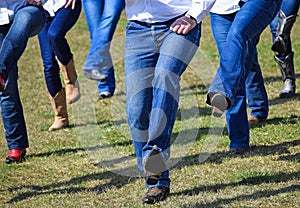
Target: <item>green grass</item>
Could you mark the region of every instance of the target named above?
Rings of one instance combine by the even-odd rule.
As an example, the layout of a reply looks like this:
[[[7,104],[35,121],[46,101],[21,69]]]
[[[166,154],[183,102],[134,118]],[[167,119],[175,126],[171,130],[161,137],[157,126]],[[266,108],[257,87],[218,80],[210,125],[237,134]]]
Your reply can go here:
[[[7,165],[4,161],[0,163],[0,207],[153,207],[141,203],[141,198],[146,191],[142,179],[136,175],[134,152],[126,122],[123,59],[123,44],[126,21],[123,15],[112,45],[112,52],[115,63],[117,86],[116,95],[111,99],[100,101],[96,99],[96,83],[85,78],[81,70],[89,48],[89,35],[83,14],[76,25],[68,34],[68,40],[74,53],[82,94],[81,101],[72,105],[68,105],[71,127],[57,132],[46,132],[53,121],[53,115],[44,80],[42,63],[36,37],[32,38],[19,63],[19,86],[27,125],[30,144],[26,161],[22,163]],[[174,129],[171,164],[171,193],[170,198],[156,205],[162,207],[279,207],[300,207],[300,108],[299,93],[293,99],[278,99],[278,93],[282,87],[281,76],[270,49],[271,43],[271,36],[267,28],[262,35],[258,47],[260,64],[265,78],[270,104],[270,112],[268,120],[264,123],[251,129],[251,140],[252,150],[241,157],[228,152],[229,141],[223,118],[217,119],[211,117],[211,109],[204,103],[207,87],[217,68],[219,58],[207,18],[204,22],[200,48],[194,60],[182,77],[182,84],[180,107]],[[295,54],[295,68],[298,73],[300,62],[300,27],[297,20],[292,32],[293,46]],[[7,150],[2,121],[1,123],[0,158],[5,158]],[[300,86],[299,76],[296,84]]]

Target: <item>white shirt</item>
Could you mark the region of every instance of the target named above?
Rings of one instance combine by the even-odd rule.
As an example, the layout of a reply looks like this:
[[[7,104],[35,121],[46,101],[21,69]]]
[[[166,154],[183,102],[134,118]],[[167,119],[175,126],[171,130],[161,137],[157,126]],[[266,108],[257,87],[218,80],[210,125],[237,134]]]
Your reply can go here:
[[[213,13],[220,14],[230,14],[235,12],[239,10],[240,8],[238,4],[240,0],[216,0],[216,1],[211,10],[209,10]],[[245,3],[246,0],[244,0]]]
[[[168,21],[169,20],[185,13],[185,12],[196,19],[200,23],[209,13],[215,1],[216,0],[125,0],[126,5],[125,9],[126,11],[126,15],[128,20],[137,20],[143,22],[151,23]]]
[[[48,0],[43,6],[45,10],[47,10],[49,12],[50,16],[55,16],[55,12],[64,6],[67,2],[67,0]]]
[[[13,21],[14,15],[21,7],[22,7],[26,5],[26,0],[0,0],[0,25],[10,24],[9,23]],[[46,3],[44,2],[48,0],[42,0],[42,3]]]

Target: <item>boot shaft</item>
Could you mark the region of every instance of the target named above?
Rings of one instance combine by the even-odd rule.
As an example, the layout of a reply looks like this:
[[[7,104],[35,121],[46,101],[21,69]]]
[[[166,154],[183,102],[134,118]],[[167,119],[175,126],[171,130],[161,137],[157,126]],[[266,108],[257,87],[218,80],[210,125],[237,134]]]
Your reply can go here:
[[[57,58],[59,66],[62,74],[63,75],[64,83],[67,84],[75,84],[75,83],[77,79],[77,71],[76,73],[73,57],[68,63],[67,65],[63,65]]]
[[[288,44],[290,40],[290,36],[291,30],[296,19],[297,15],[291,15],[287,17],[286,16],[283,11],[280,10],[278,14],[278,20],[277,27],[276,36],[274,39],[274,41],[271,48],[276,54],[277,55],[282,55],[286,53],[287,48],[287,44]]]
[[[67,65],[64,65],[57,59],[61,72],[62,73],[65,85],[66,95],[67,103],[70,104],[71,104],[79,100],[81,95],[80,94],[80,90],[79,83],[77,79],[77,74],[76,72],[73,57],[68,63]]]
[[[293,56],[293,52],[289,54],[282,60],[279,57],[275,56],[274,57],[279,66],[280,70],[282,74],[282,78],[284,82],[287,79],[295,80],[296,78],[294,69]]]
[[[49,93],[49,96],[53,110],[54,110],[55,117],[63,118],[67,119],[68,118],[67,109],[66,99],[65,90],[63,87],[55,96],[56,97],[52,97]]]

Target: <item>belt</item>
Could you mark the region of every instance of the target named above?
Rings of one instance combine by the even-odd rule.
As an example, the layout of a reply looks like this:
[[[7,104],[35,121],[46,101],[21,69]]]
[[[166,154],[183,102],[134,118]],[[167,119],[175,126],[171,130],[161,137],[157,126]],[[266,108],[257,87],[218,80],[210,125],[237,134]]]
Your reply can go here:
[[[160,22],[149,23],[136,20],[129,20],[132,22],[139,24],[143,26],[150,27],[154,25],[165,25],[173,23],[174,21],[180,17],[184,16],[184,14],[183,14],[181,15],[180,15],[176,17],[166,21]]]

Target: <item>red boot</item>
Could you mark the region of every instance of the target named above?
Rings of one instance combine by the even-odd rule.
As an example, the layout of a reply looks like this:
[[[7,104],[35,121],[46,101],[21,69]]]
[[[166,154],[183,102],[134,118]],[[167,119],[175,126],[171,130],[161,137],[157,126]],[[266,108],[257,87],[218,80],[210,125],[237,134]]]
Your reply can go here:
[[[14,162],[21,162],[24,158],[26,154],[26,149],[10,149],[6,157],[5,162],[8,164]]]

